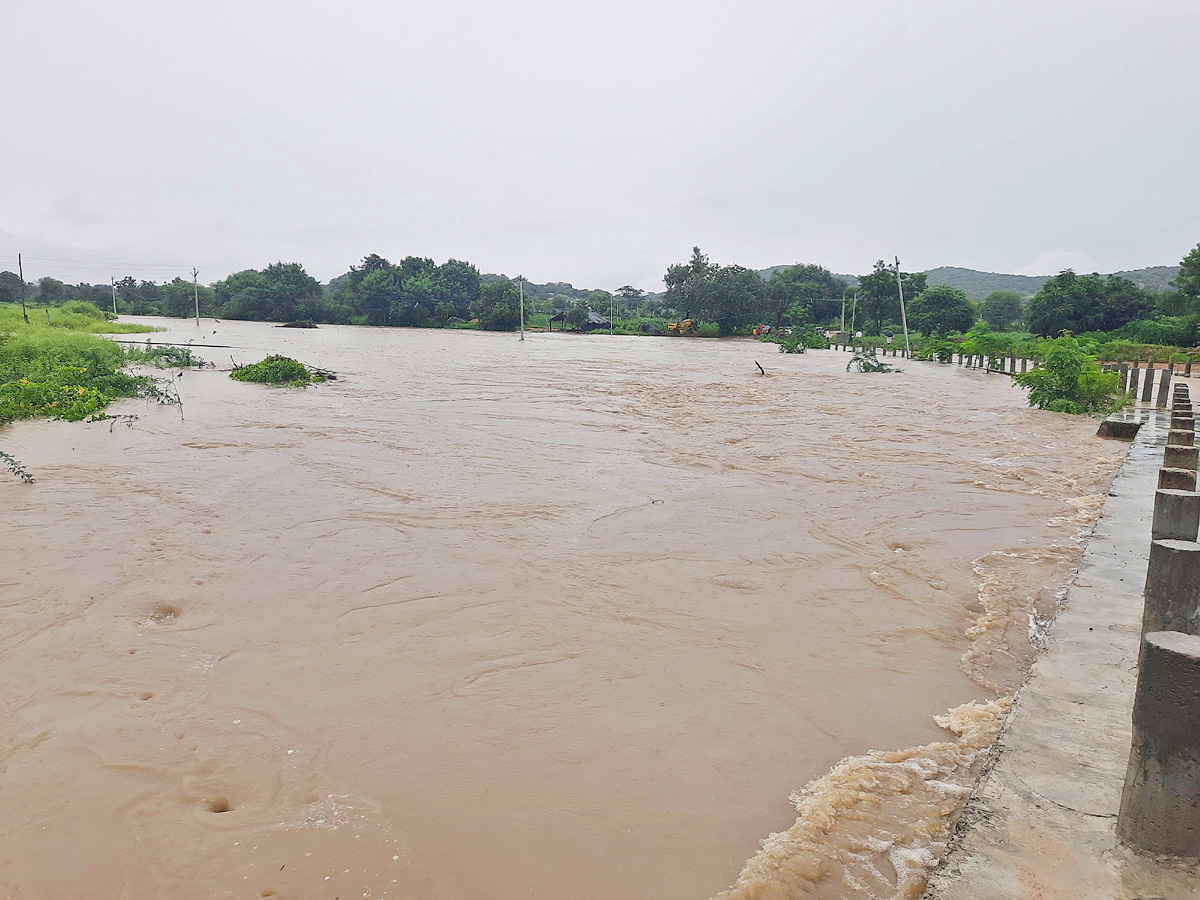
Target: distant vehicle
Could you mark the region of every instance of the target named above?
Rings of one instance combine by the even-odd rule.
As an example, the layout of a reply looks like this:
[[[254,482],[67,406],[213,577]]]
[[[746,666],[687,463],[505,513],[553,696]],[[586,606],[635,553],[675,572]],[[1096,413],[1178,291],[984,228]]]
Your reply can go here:
[[[695,321],[689,318],[678,322],[668,322],[667,331],[668,335],[683,336],[699,336],[699,331]]]

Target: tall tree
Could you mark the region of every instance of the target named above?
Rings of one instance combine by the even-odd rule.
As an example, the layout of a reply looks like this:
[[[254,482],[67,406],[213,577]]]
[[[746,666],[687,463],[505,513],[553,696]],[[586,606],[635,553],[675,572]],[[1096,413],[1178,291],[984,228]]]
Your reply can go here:
[[[804,322],[826,323],[839,314],[845,285],[825,267],[813,264],[799,264],[772,272],[765,298],[765,304],[773,324],[780,328],[789,319],[791,323]]]
[[[1172,286],[1183,296],[1194,302],[1200,302],[1200,243],[1181,260],[1179,274],[1172,282]]]
[[[220,314],[232,318],[285,322],[297,319],[323,319],[323,293],[320,283],[310,276],[299,263],[277,262],[260,271],[251,269],[235,273],[213,285],[216,300],[221,304]]]
[[[0,286],[6,287],[11,291],[13,296],[19,299],[24,285],[18,274],[10,271],[0,271]]]
[[[924,334],[943,336],[953,333],[968,331],[976,320],[974,306],[963,291],[946,285],[927,288],[907,305],[907,317],[910,325]]]
[[[60,304],[66,300],[66,285],[57,279],[47,276],[39,279],[36,301],[43,305],[55,305]]]
[[[507,277],[482,285],[475,311],[481,328],[488,330],[513,330],[520,325],[520,296],[518,286]]]
[[[767,291],[766,284],[757,272],[737,265],[730,265],[713,268],[699,283],[694,307],[696,316],[702,320],[716,323],[721,334],[728,334],[738,327],[752,324],[761,320]]]
[[[665,299],[666,304],[677,311],[684,319],[698,314],[699,293],[706,280],[716,268],[696,245],[688,262],[669,266],[663,280],[667,288]]]
[[[465,312],[472,302],[478,301],[481,285],[481,275],[474,265],[451,258],[437,268],[436,276],[437,296],[440,301],[459,307]]]
[[[644,291],[627,284],[617,289],[616,294],[620,299],[620,303],[625,315],[629,316],[636,310],[640,310],[645,296]]]
[[[872,273],[859,278],[858,306],[867,321],[875,320],[874,333],[878,334],[885,323],[896,324],[902,319],[895,270],[881,260],[876,262]],[[900,273],[906,301],[925,290],[927,277],[925,273]]]
[[[162,298],[161,315],[186,318],[194,314],[197,298],[201,313],[207,315],[213,312],[215,295],[212,289],[204,285],[194,286],[192,281],[177,277],[171,281],[162,285],[159,291]]]
[[[663,278],[667,288],[665,303],[686,318],[693,318],[716,323],[721,333],[728,333],[739,326],[751,324],[763,315],[766,284],[757,272],[735,265],[722,267],[712,264],[698,247],[694,247],[691,259],[687,263],[671,265]]]
[[[981,317],[992,328],[1002,331],[1008,330],[1015,324],[1020,322],[1023,316],[1022,297],[1017,291],[999,290],[991,293],[982,301],[981,312]]]
[[[1055,337],[1064,332],[1114,331],[1130,322],[1150,315],[1153,310],[1153,297],[1126,279],[1115,276],[1104,277],[1098,274],[1079,275],[1067,269],[1049,279],[1027,304],[1026,315],[1029,330],[1035,334],[1047,337]]]

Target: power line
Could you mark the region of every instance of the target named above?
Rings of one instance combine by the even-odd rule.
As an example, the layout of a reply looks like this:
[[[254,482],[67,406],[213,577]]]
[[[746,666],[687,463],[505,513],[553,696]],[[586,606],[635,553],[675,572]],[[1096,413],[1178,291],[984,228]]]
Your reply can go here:
[[[140,263],[73,259],[53,258],[25,257],[32,261],[61,263],[75,265],[92,265],[110,267],[121,267],[187,269],[186,264],[150,263],[138,262]]]

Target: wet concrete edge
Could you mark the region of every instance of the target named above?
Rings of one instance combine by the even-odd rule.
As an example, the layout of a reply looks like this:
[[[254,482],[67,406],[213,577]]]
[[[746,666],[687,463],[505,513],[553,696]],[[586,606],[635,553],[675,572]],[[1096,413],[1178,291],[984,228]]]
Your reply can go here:
[[[929,900],[1015,900],[1019,898],[1067,898],[1074,899],[1200,898],[1200,867],[1135,854],[1117,843],[1115,825],[1130,744],[1132,705],[1154,496],[1170,417],[1161,411],[1144,410],[1145,421],[1112,487],[1068,594],[1048,636],[1046,651],[1036,659],[960,819],[948,849],[924,896]]]

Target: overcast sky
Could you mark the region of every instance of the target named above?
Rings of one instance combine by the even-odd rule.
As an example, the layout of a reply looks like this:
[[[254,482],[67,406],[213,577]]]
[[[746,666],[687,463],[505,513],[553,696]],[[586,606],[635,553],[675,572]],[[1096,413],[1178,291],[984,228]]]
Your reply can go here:
[[[972,0],[712,2],[373,2],[112,2],[40,0],[6,5],[0,72],[5,98],[0,146],[0,268],[16,269],[16,252],[27,254],[26,276],[98,281],[129,273],[162,280],[196,264],[204,281],[278,260],[299,261],[325,281],[369,253],[469,259],[482,270],[612,289],[626,282],[659,291],[664,268],[699,244],[714,261],[759,267],[805,260],[854,274],[898,253],[906,270],[951,264],[999,272],[1051,273],[1066,265],[1100,272],[1177,262],[1200,238],[1200,4],[1193,0]]]

